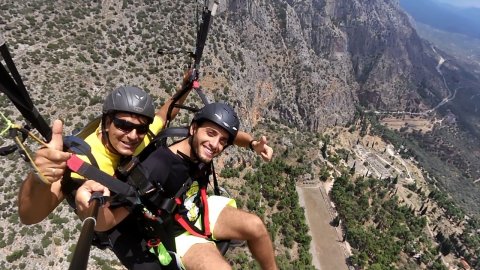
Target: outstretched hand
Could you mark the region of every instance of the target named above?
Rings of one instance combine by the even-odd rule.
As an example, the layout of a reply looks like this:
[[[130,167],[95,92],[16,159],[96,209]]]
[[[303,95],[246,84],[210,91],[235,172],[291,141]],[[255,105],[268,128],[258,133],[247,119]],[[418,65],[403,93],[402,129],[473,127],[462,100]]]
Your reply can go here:
[[[63,151],[63,123],[59,120],[54,120],[52,127],[52,138],[47,147],[43,147],[37,150],[34,161],[35,164],[38,168],[40,173],[51,183],[55,182],[62,179],[64,173],[66,168],[66,161],[70,158],[71,154]]]
[[[110,193],[109,189],[99,183],[92,180],[86,180],[78,189],[75,196],[75,201],[77,210],[77,214],[83,221],[92,212],[88,211],[92,197],[93,192],[101,192],[103,197],[109,197]],[[128,210],[123,207],[113,209],[109,209],[110,204],[107,199],[107,201],[102,207],[98,209],[98,213],[96,217],[95,231],[104,231],[108,230],[112,228],[124,219],[129,214]]]
[[[87,180],[79,187],[76,193],[75,198],[77,210],[77,214],[81,217],[84,217],[84,212],[88,209],[93,192],[100,192],[106,197],[110,197],[110,190],[104,186],[99,183],[92,180]],[[109,207],[108,201],[103,207]]]
[[[269,146],[267,144],[268,142],[266,136],[263,136],[259,139],[261,140],[256,140],[252,142],[252,146],[254,151],[259,155],[261,155],[262,159],[265,161],[271,161],[273,154],[273,149]]]

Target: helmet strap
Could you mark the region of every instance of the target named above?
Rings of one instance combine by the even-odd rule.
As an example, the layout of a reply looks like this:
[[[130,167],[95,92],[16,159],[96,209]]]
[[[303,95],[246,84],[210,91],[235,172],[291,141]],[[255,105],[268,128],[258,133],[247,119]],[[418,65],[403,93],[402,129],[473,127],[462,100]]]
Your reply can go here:
[[[109,135],[106,129],[107,121],[107,117],[112,117],[112,116],[111,112],[110,114],[104,114],[102,117],[101,128],[102,138],[102,142],[111,153],[122,156],[121,155],[113,145],[110,140]]]
[[[188,143],[190,146],[190,152],[192,159],[200,161],[198,160],[200,160],[197,152],[193,146],[193,136],[195,135],[191,134],[188,138]]]

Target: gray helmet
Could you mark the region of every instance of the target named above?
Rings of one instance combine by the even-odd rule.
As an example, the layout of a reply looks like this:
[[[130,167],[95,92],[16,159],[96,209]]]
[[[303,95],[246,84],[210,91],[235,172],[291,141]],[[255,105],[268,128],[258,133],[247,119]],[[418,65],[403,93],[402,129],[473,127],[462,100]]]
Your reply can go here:
[[[229,133],[229,138],[228,143],[230,146],[233,142],[238,132],[240,123],[237,115],[233,108],[227,104],[223,103],[211,103],[204,106],[201,110],[197,112],[192,120],[192,123],[197,122],[209,121],[214,123],[218,125],[224,129]]]
[[[131,86],[121,86],[112,91],[107,97],[104,102],[103,107],[102,113],[105,115],[117,111],[133,113],[144,116],[148,118],[150,123],[154,121],[153,120],[155,115],[155,110],[151,96],[143,90],[137,87]]]

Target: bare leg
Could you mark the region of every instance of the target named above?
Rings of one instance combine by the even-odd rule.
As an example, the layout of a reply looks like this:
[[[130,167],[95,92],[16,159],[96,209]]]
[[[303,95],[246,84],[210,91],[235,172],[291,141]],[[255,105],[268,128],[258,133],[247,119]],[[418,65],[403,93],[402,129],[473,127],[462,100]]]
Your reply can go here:
[[[257,216],[229,206],[226,206],[220,214],[214,228],[214,236],[220,240],[231,239],[246,240],[249,248],[253,256],[264,270],[277,270],[272,242],[270,238],[267,230],[262,220]]]
[[[182,262],[187,270],[209,270],[213,269],[217,270],[230,270],[231,266],[229,264],[220,253],[214,244],[208,243],[202,243],[200,244],[194,244],[186,253],[182,258]]]

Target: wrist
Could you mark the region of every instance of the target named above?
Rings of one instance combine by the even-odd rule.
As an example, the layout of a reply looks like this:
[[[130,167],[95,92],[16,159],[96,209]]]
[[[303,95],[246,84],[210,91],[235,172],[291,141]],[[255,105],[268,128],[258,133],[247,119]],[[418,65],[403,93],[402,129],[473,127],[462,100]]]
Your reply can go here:
[[[51,185],[51,183],[43,177],[38,173],[35,171],[31,171],[30,174],[31,179],[32,177],[33,182],[37,183],[35,184],[46,185]]]

